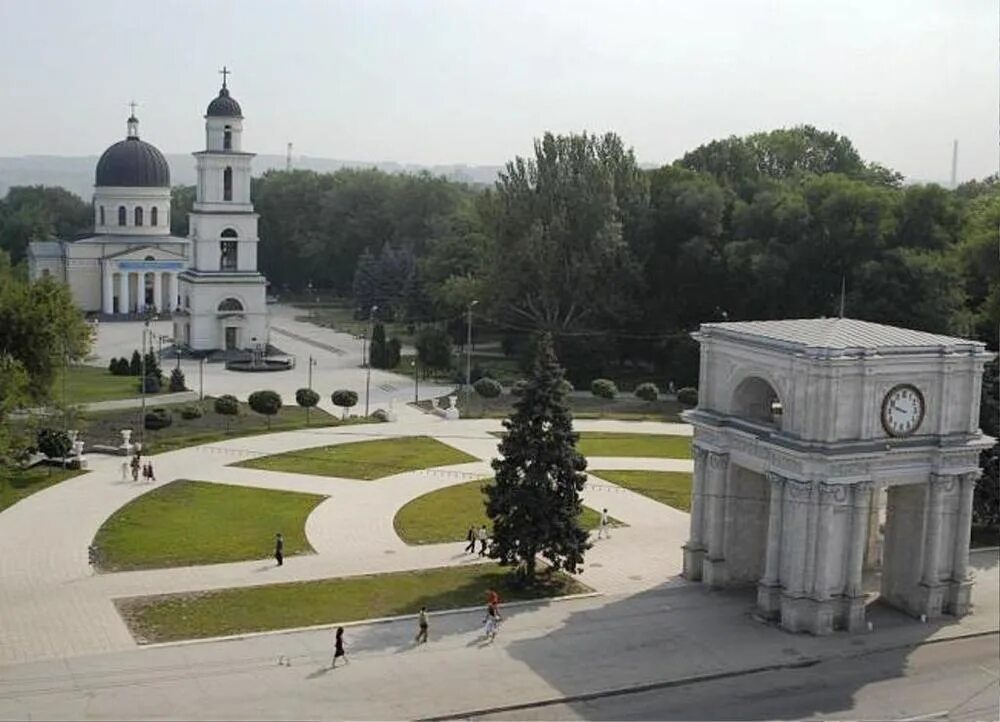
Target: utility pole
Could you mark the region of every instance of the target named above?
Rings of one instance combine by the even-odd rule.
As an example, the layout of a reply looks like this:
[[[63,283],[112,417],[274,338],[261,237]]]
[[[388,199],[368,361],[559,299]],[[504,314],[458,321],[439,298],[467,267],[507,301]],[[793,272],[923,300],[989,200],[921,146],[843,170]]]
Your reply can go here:
[[[842,275],[842,283],[841,287],[840,300],[839,317],[844,319],[845,313],[845,307],[846,285],[846,277]]]
[[[419,359],[415,358],[411,361],[411,365],[413,369],[414,377],[414,404],[417,404],[419,401],[418,380],[419,376],[419,368],[417,364],[418,360]]]
[[[314,359],[310,354],[308,362],[308,388],[312,391],[312,370],[315,363]]]
[[[200,401],[204,402],[204,392],[203,375],[205,360],[203,356],[199,362],[199,369]]]
[[[953,149],[951,169],[951,188],[953,189],[957,187],[957,171],[958,149],[958,141],[956,138],[953,142]]]
[[[286,171],[291,171],[292,167],[292,152],[293,144],[290,142],[287,143],[286,158]]]
[[[370,354],[371,346],[369,342],[367,346],[366,371],[365,411],[365,417],[369,416],[370,377],[371,373]],[[374,316],[378,309],[378,305],[373,305],[370,311],[368,329],[368,337],[371,338]]]
[[[466,355],[465,400],[467,410],[469,405],[469,398],[471,387],[471,363],[472,341],[472,309],[479,301],[474,300],[468,305],[467,312],[467,332]]]

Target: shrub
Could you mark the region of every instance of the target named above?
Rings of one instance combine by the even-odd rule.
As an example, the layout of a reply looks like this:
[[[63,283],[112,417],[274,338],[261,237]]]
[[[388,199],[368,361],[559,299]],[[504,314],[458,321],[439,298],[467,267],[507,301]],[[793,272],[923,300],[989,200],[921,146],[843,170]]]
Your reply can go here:
[[[374,419],[380,422],[388,422],[390,419],[388,411],[384,409],[379,408],[370,414],[370,418]]]
[[[142,359],[138,350],[134,350],[129,364],[130,374],[137,377],[141,375],[142,369]]]
[[[698,392],[697,388],[691,387],[682,387],[677,392],[677,400],[682,406],[693,407],[698,404]]]
[[[169,390],[172,392],[180,392],[186,390],[185,380],[185,376],[178,366],[171,371],[169,383]]]
[[[226,417],[226,425],[227,431],[230,429],[231,423],[230,417],[238,415],[240,410],[239,402],[234,396],[226,394],[216,398],[214,404],[214,411],[218,414]]]
[[[416,341],[416,346],[419,362],[423,368],[450,369],[452,364],[451,341],[446,331],[435,326],[426,326],[420,332]]]
[[[309,424],[310,418],[310,409],[318,404],[320,397],[318,393],[311,389],[307,388],[299,388],[296,392],[295,396],[296,402],[299,406],[306,409],[306,423]]]
[[[569,380],[564,378],[560,382],[558,386],[559,390],[563,395],[567,395],[575,390],[573,384]]]
[[[343,416],[346,418],[347,410],[358,403],[358,394],[352,390],[342,389],[334,391],[331,397],[333,404],[344,409]]]
[[[519,396],[523,394],[524,391],[527,386],[527,380],[523,379],[518,379],[511,387],[510,393],[515,396]]]
[[[591,391],[594,396],[607,399],[614,399],[618,392],[616,384],[611,379],[594,379],[591,384]]]
[[[384,368],[391,369],[396,368],[399,364],[401,356],[401,349],[402,345],[399,339],[394,337],[387,342],[385,354],[386,354],[386,364]]]
[[[156,430],[168,427],[172,424],[172,416],[169,410],[162,408],[155,408],[145,414],[144,425],[147,430]]]
[[[117,374],[117,365],[118,359],[113,356],[110,360],[108,367],[108,371],[112,374]]]
[[[260,390],[251,394],[248,399],[248,404],[252,410],[265,416],[267,420],[267,427],[270,428],[270,418],[278,413],[282,406],[282,401],[281,397],[277,392],[270,390]]]
[[[189,420],[200,418],[203,416],[203,412],[200,406],[196,405],[189,405],[181,408],[180,413],[182,419]]]
[[[130,364],[128,359],[122,357],[117,359],[117,363],[115,373],[120,376],[127,376],[131,375],[131,369]]]
[[[161,390],[161,386],[162,382],[161,377],[157,374],[147,374],[144,380],[144,383],[140,382],[139,389],[140,392],[144,392],[148,394],[153,393],[159,393]]]
[[[488,377],[482,377],[473,384],[474,389],[478,395],[486,399],[490,399],[498,397],[502,392],[502,387],[500,383]]]
[[[37,432],[36,439],[38,450],[50,458],[64,458],[68,456],[72,449],[72,445],[69,435],[65,432],[61,430],[46,428],[42,428]]]
[[[635,396],[643,401],[652,402],[657,400],[659,396],[659,392],[655,384],[650,382],[646,382],[637,386],[634,392]]]

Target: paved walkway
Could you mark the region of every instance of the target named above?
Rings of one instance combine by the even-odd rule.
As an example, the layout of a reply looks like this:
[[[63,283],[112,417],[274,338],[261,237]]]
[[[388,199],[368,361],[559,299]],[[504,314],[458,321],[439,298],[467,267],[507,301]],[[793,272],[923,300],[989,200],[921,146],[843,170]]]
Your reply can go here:
[[[310,429],[235,439],[166,453],[154,458],[159,483],[147,485],[121,480],[120,458],[91,455],[91,471],[38,493],[0,513],[0,548],[17,552],[0,555],[0,664],[128,649],[136,644],[111,603],[113,598],[424,568],[479,562],[461,552],[463,544],[407,546],[397,537],[391,524],[397,510],[410,500],[429,491],[490,475],[489,459],[496,455],[498,420],[446,421],[405,406],[399,408],[399,421],[390,424]],[[327,495],[306,520],[306,534],[317,554],[290,558],[280,570],[268,560],[111,574],[95,574],[88,565],[87,548],[102,523],[123,505],[154,488],[179,477]],[[605,508],[629,527],[614,530],[614,539],[597,541],[579,578],[589,586],[606,593],[637,593],[661,584],[681,567],[680,547],[687,533],[687,515],[592,476],[583,496],[587,506]],[[400,474],[372,482],[232,467],[233,462],[274,453],[365,439],[426,434],[477,457],[481,461]],[[691,471],[692,461],[664,459],[593,459],[594,468],[647,468]],[[684,425],[581,420],[578,429],[599,431],[632,430],[691,433]]]

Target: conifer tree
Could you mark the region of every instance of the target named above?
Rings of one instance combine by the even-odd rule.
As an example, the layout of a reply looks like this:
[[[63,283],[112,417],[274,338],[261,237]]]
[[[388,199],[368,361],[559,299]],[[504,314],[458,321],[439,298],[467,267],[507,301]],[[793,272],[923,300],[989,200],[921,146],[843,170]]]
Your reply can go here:
[[[514,406],[514,413],[503,424],[507,432],[499,446],[502,457],[491,461],[496,477],[485,488],[487,514],[492,523],[494,533],[489,555],[503,564],[518,564],[518,574],[526,584],[534,580],[536,555],[541,554],[554,568],[575,572],[582,563],[585,550],[589,548],[588,533],[579,525],[582,506],[580,494],[585,484],[586,459],[575,449],[578,436],[572,429],[572,417],[565,400],[563,372],[555,357],[551,336],[544,334],[539,340],[532,373]]]

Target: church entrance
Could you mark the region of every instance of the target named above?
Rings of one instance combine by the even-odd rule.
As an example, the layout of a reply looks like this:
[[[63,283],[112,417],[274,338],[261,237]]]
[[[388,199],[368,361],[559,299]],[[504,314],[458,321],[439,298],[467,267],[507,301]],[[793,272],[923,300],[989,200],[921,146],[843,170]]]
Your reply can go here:
[[[238,333],[238,327],[225,327],[225,350],[233,350],[237,349]]]

